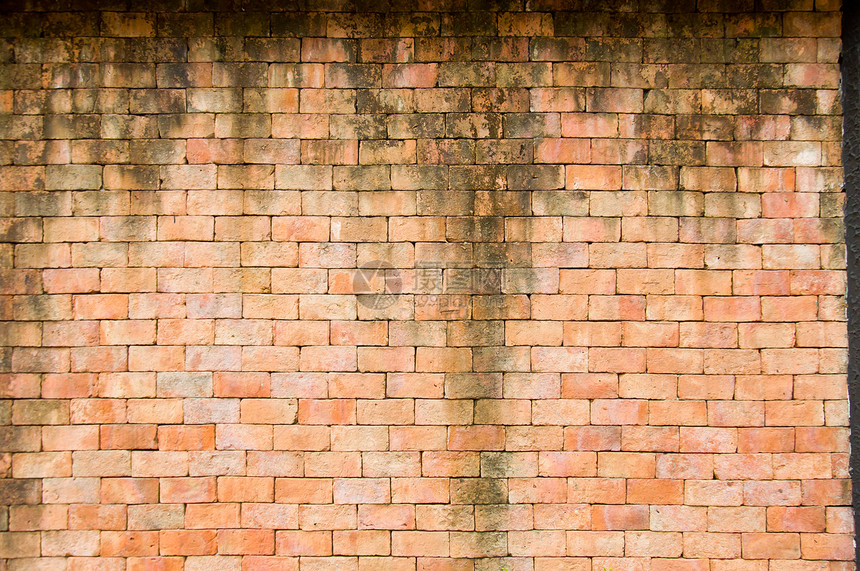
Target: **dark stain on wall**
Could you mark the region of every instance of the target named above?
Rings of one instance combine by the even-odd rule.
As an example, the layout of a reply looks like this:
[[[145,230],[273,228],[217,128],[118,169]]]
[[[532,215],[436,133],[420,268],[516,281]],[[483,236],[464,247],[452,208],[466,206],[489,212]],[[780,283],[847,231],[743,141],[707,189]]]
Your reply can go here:
[[[849,398],[851,460],[850,467],[852,478],[852,503],[854,507],[855,529],[860,529],[860,442],[860,7],[857,3],[847,2],[844,8],[842,35],[843,46],[841,66],[842,77],[843,135],[843,150],[842,157],[846,195],[845,218],[845,236],[847,251],[847,301],[849,348],[848,382]],[[855,554],[860,557],[860,544],[856,540],[855,530]]]

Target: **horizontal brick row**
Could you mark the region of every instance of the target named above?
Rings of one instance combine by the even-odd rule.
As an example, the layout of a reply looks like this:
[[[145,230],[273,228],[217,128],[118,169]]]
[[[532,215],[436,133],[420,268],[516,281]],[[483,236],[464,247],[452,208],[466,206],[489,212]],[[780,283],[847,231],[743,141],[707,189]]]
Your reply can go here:
[[[304,8],[310,12],[255,6],[245,13],[234,11],[233,5],[213,6],[210,12],[87,11],[92,6],[75,6],[76,12],[60,12],[52,2],[36,2],[25,11],[10,14],[2,30],[4,36],[36,37],[40,36],[79,37],[99,36],[125,38],[210,36],[256,38],[270,36],[296,37],[306,40],[315,36],[326,36],[339,42],[350,41],[342,38],[383,38],[387,36],[408,36],[416,39],[437,36],[465,36],[479,40],[494,36],[618,36],[626,38],[711,37],[724,34],[730,37],[764,37],[778,46],[786,41],[781,36],[808,38],[840,37],[841,32],[840,3],[830,0],[818,3],[815,7],[807,1],[765,3],[766,13],[755,12],[755,2],[748,0],[729,5],[715,0],[678,2],[672,11],[656,10],[635,12],[636,2],[619,12],[620,4],[592,5],[578,2],[561,3],[551,0],[541,1],[524,13],[519,2],[496,4],[475,0],[468,2],[426,2],[422,5],[398,1],[381,4],[346,0],[333,2],[309,2]],[[709,54],[707,50],[683,53],[684,61]]]
[[[810,167],[834,164],[834,144],[805,141],[689,142],[646,142],[635,139],[546,138],[533,141],[498,140],[499,132],[486,139],[405,139],[397,141],[369,140],[285,140],[246,139],[244,156],[241,152],[242,141],[236,139],[172,141],[152,138],[142,145],[100,140],[72,142],[71,157],[76,163],[102,161],[102,154],[112,155],[117,163],[140,163],[131,166],[52,163],[70,161],[68,141],[40,145],[23,143],[6,147],[17,162],[45,162],[48,166],[4,166],[2,172],[8,177],[2,190],[112,190],[243,189],[249,175],[259,179],[256,189],[353,190],[404,190],[448,188],[502,190],[547,190],[567,187],[573,190],[671,190],[752,191],[752,183],[769,178],[783,191],[810,191],[817,182],[804,179],[796,189],[791,165],[800,163]],[[715,164],[723,168],[683,168],[680,179],[677,163]],[[802,174],[821,178],[828,174],[826,170],[806,169]],[[529,163],[533,160],[538,163],[564,163],[568,166],[503,164],[498,163]],[[745,167],[740,172],[740,185],[735,180],[734,167]],[[266,128],[249,135],[266,137],[270,134]],[[214,161],[221,163],[251,162],[261,164],[199,164]],[[721,177],[707,185],[703,179],[715,175]],[[293,186],[300,180],[310,181],[307,185]],[[153,163],[178,163],[158,166],[144,166]],[[524,114],[534,123],[536,114]],[[475,116],[464,112],[468,123]],[[652,160],[651,166],[643,166],[649,156]],[[477,136],[468,125],[469,135]],[[405,115],[422,118],[425,114]]]
[[[470,348],[430,347],[397,347],[385,348],[317,345],[299,348],[264,345],[265,339],[259,338],[260,347],[216,344],[212,346],[106,346],[75,348],[17,348],[11,352],[11,368],[14,372],[47,373],[106,371],[174,371],[178,370],[209,371],[214,369],[232,371],[360,371],[443,372],[448,371],[577,372],[724,374],[786,374],[845,373],[845,349],[789,348],[755,349],[637,348],[596,348],[545,346],[493,346]]]
[[[732,533],[715,532],[575,531],[548,530],[495,532],[487,531],[387,531],[381,530],[316,531],[224,530],[176,530],[127,532],[97,531],[44,531],[41,538],[35,532],[11,532],[10,539],[22,545],[14,551],[31,558],[41,543],[45,556],[110,557],[129,557],[131,566],[137,563],[142,566],[183,561],[176,556],[187,556],[186,566],[198,559],[202,565],[209,555],[213,564],[239,565],[243,558],[235,554],[246,554],[244,561],[266,565],[266,558],[255,558],[250,555],[285,557],[271,560],[279,568],[298,568],[312,565],[315,557],[322,564],[334,565],[337,560],[324,557],[351,555],[353,566],[346,559],[345,568],[355,568],[355,555],[365,556],[368,564],[374,564],[370,556],[412,557],[402,562],[405,568],[415,567],[415,559],[438,557],[468,558],[480,554],[490,557],[574,556],[574,560],[558,562],[567,565],[588,564],[586,557],[622,557],[625,564],[647,563],[649,558],[659,558],[651,564],[660,564],[662,558],[702,559],[718,553],[732,558],[759,559],[777,557],[785,561],[843,555],[850,552],[850,536],[832,534],[790,533],[779,535],[764,532]],[[731,510],[722,516],[739,517],[736,510]],[[425,559],[426,564],[433,565],[433,559]],[[832,541],[834,537],[841,538],[841,543]]]
[[[390,100],[398,95],[398,88],[425,88],[489,87],[510,88],[510,93],[522,95],[526,88],[543,88],[532,94],[532,103],[556,103],[576,112],[576,107],[593,106],[595,111],[619,111],[625,100],[643,102],[644,89],[679,90],[690,97],[696,88],[703,90],[701,104],[741,110],[756,102],[755,89],[777,90],[781,88],[832,89],[839,88],[838,43],[832,42],[819,46],[820,63],[773,63],[752,54],[748,60],[693,64],[678,63],[642,63],[642,54],[628,62],[603,61],[593,54],[587,54],[578,62],[527,61],[525,54],[508,62],[456,62],[437,58],[426,63],[292,63],[247,62],[125,63],[0,63],[0,87],[16,90],[15,100],[25,109],[46,100],[63,104],[65,93],[28,90],[111,88],[99,97],[104,103],[117,105],[117,95],[126,94],[125,102],[166,114],[184,102],[175,88],[192,88],[188,102],[191,107],[229,107],[241,112],[241,88],[245,88],[245,104],[273,102],[284,98],[288,108],[296,106],[297,87],[310,108],[326,101],[334,106],[328,112],[348,112],[338,108],[369,94],[380,88],[395,89],[392,93],[378,93]],[[330,55],[339,45],[316,44],[334,41],[323,39],[310,44],[303,62],[345,62],[354,59],[350,54]],[[719,101],[727,90],[737,90],[742,96],[738,102]],[[160,98],[168,105],[157,111],[152,104]],[[285,46],[274,46],[272,51],[280,56]],[[553,99],[552,94],[570,96],[570,100]],[[581,89],[568,91],[557,87],[574,86]],[[406,62],[416,57],[410,52],[404,56]],[[293,88],[267,91],[252,88]],[[533,53],[532,59],[549,59]]]
[[[818,268],[833,263],[822,254],[836,247],[819,245],[839,243],[843,231],[842,220],[817,217],[820,206],[831,206],[816,194],[793,194],[764,201],[764,209],[777,217],[738,219],[725,216],[695,217],[695,211],[754,207],[754,200],[738,205],[737,195],[705,194],[706,208],[678,193],[624,194],[601,194],[586,202],[557,204],[563,193],[535,196],[535,208],[555,210],[554,216],[426,216],[411,218],[420,203],[433,199],[434,193],[410,193],[393,197],[402,201],[400,205],[386,203],[389,193],[353,193],[353,206],[369,212],[357,220],[347,211],[331,218],[323,213],[270,217],[268,198],[283,199],[277,192],[252,191],[237,194],[255,214],[226,216],[209,214],[89,216],[36,218],[20,216],[0,218],[4,237],[13,245],[21,260],[18,268],[45,268],[44,259],[57,259],[56,267],[89,267],[89,260],[102,258],[108,267],[141,266],[141,253],[175,251],[181,258],[166,266],[201,267],[200,255],[212,254],[220,267],[258,266],[267,267],[348,268],[391,250],[402,250],[406,259],[394,261],[400,269],[429,264],[461,265],[470,258],[477,258],[495,242],[497,250],[519,251],[519,258],[539,263],[556,257],[560,268],[605,267],[606,243],[624,240],[629,246],[629,266],[643,267],[648,243],[706,245],[687,248],[691,259],[719,251],[746,253],[743,266],[769,270]],[[468,238],[472,231],[480,231],[486,240],[472,248]],[[811,216],[785,219],[786,210],[805,210]],[[623,209],[640,210],[626,217]],[[588,215],[589,208],[604,216]],[[689,216],[677,216],[683,208]]]

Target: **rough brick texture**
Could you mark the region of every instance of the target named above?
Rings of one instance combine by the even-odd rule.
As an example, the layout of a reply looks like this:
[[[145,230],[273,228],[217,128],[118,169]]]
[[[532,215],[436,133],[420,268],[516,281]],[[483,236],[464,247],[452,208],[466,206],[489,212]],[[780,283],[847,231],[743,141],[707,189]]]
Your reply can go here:
[[[854,569],[847,438],[845,290],[839,97],[840,11],[838,0],[675,0],[671,2],[564,0],[311,0],[300,2],[181,2],[128,3],[40,0],[16,3],[0,23],[0,569],[306,570],[843,571]]]

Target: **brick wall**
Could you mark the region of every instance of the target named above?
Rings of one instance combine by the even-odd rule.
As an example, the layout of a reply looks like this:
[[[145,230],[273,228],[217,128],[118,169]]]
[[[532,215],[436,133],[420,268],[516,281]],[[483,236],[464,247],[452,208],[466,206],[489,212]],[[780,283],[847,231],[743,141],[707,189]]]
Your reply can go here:
[[[197,0],[152,2],[148,12],[123,12],[126,3],[68,0],[0,16],[0,345],[0,570],[299,570],[848,571],[854,569],[848,459],[839,85],[840,15],[837,0],[680,0],[552,1],[422,0],[307,0],[307,11],[268,12],[270,2],[222,12]]]

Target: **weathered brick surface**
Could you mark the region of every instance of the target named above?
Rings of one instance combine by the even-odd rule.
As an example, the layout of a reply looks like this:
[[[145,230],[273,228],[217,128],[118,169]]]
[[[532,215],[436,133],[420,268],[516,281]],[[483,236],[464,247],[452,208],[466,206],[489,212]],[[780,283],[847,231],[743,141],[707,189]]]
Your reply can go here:
[[[840,7],[832,0],[639,2],[319,1],[276,3],[142,3],[53,2],[8,3],[0,35],[0,569],[441,570],[847,571],[854,568],[848,448],[839,93]]]

